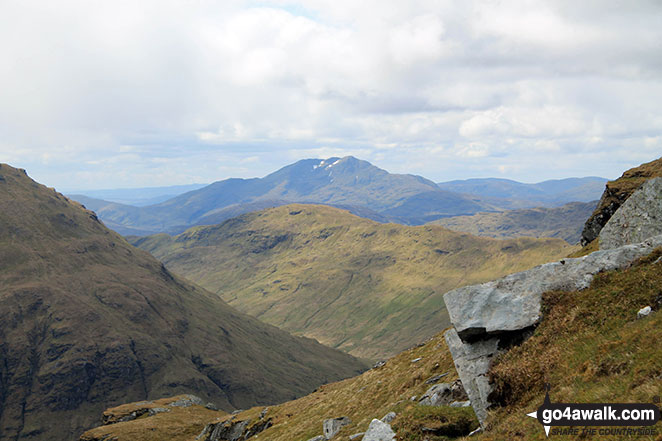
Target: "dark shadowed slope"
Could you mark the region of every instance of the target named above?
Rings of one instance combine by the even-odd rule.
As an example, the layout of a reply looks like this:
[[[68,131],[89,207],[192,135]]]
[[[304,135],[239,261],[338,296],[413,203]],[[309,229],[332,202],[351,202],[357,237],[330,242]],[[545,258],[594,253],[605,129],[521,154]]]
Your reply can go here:
[[[147,253],[130,246],[122,237],[103,226],[93,214],[51,189],[33,182],[24,172],[2,164],[0,168],[0,412],[0,440],[32,439],[47,440],[75,439],[84,429],[96,424],[101,411],[112,404],[189,392],[214,402],[225,409],[282,401],[309,392],[322,383],[358,373],[364,365],[358,360],[308,339],[297,338],[235,311],[216,296],[175,277]]]

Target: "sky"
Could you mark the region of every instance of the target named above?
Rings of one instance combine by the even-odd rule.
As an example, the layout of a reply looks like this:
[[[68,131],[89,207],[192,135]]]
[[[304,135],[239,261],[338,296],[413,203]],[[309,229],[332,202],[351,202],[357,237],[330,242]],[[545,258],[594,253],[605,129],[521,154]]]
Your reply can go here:
[[[62,190],[156,186],[210,182],[231,177],[259,177],[300,159],[352,155],[392,172],[419,174],[435,181],[479,177],[503,177],[529,182],[574,176],[618,177],[625,169],[662,156],[662,1],[571,0],[459,1],[431,0],[188,1],[0,0],[0,161],[24,168],[36,180]]]

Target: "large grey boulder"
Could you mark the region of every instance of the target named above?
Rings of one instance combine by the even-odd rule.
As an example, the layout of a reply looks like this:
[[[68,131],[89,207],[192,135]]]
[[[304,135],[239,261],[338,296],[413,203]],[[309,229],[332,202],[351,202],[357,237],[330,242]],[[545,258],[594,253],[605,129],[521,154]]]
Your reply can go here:
[[[323,434],[326,440],[330,440],[339,432],[342,427],[351,423],[351,421],[348,417],[344,416],[338,418],[328,419],[323,422]]]
[[[647,181],[627,199],[613,215],[600,232],[599,239],[600,249],[610,249],[619,247],[627,244],[638,243],[643,241],[650,237],[662,234],[662,178],[654,178]]]
[[[618,248],[598,251],[584,257],[546,264],[487,283],[460,288],[446,293],[444,298],[453,326],[445,335],[456,369],[479,421],[483,426],[490,405],[489,396],[492,391],[487,374],[494,356],[514,342],[526,339],[541,318],[541,301],[543,292],[554,290],[579,290],[589,287],[594,275],[600,272],[625,267],[638,258],[645,256],[662,244],[662,235],[658,235],[637,244],[625,245]]]
[[[391,441],[395,440],[395,433],[392,429],[390,425],[381,421],[377,419],[373,419],[369,426],[369,427],[362,439],[362,441]]]
[[[579,290],[589,287],[595,273],[622,268],[630,264],[634,260],[648,254],[655,248],[662,245],[662,235],[651,238],[641,243],[623,246],[615,249],[597,251],[587,256],[541,265],[529,270],[513,274],[500,279],[482,284],[463,287],[446,293],[444,299],[452,324],[463,341],[471,340],[473,336],[479,336],[521,330],[536,324],[540,319],[541,293],[552,290]]]

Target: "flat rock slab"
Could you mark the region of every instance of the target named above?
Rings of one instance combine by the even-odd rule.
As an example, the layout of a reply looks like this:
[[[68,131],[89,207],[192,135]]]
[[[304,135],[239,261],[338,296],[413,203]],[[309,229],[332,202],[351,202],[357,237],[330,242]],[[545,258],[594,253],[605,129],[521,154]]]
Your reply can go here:
[[[580,290],[589,286],[595,274],[624,267],[630,264],[633,260],[646,255],[655,248],[662,245],[662,234],[637,244],[628,245],[613,249],[597,251],[587,256],[541,265],[529,270],[513,274],[497,280],[478,285],[464,287],[445,293],[444,300],[452,323],[462,341],[468,341],[481,336],[525,329],[536,324],[540,319],[541,296],[544,292],[554,290]]]
[[[647,181],[624,202],[602,229],[599,236],[600,249],[613,249],[628,244],[639,243],[650,237],[662,234],[662,178],[654,178]]]

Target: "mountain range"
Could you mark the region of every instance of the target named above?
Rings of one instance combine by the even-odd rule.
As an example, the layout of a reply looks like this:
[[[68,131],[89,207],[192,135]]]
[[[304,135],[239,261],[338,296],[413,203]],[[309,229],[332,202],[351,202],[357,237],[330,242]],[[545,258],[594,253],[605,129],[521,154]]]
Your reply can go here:
[[[429,224],[440,225],[455,231],[465,232],[477,235],[498,238],[531,237],[549,237],[560,238],[572,244],[579,243],[585,220],[593,213],[598,201],[591,202],[572,202],[559,207],[542,207],[512,210],[493,213],[479,213],[469,216],[459,216],[440,219]]]
[[[449,323],[442,296],[448,290],[464,285],[481,282],[567,255],[575,249],[563,240],[522,238],[503,241],[454,232],[439,226],[412,227],[394,224],[381,224],[329,206],[293,204],[242,215],[214,226],[194,227],[176,236],[161,234],[145,237],[130,237],[133,244],[153,254],[171,270],[219,295],[231,305],[261,320],[298,335],[303,335],[358,356],[376,359],[391,356],[445,328]]]
[[[171,273],[151,255],[128,244],[121,236],[105,227],[94,214],[54,190],[32,181],[23,170],[0,164],[0,324],[0,440],[72,440],[96,422],[100,411],[113,404],[192,392],[226,410],[282,401],[308,393],[322,384],[357,374],[365,368],[365,363],[339,351],[323,346],[311,339],[295,337],[235,310],[215,295]]]
[[[439,187],[445,190],[460,193],[469,194],[487,199],[496,198],[504,208],[514,209],[519,208],[546,207],[553,207],[563,205],[569,202],[590,202],[598,199],[603,191],[607,180],[599,177],[584,177],[542,181],[538,183],[528,184],[506,179],[491,178],[459,180],[438,183]]]
[[[350,156],[342,158],[309,159],[296,162],[262,178],[242,179],[227,179],[177,196],[161,203],[140,207],[96,199],[91,194],[70,196],[96,212],[102,221],[111,228],[125,235],[145,235],[163,232],[177,234],[192,226],[215,224],[244,213],[291,203],[323,204],[345,209],[357,215],[381,222],[392,222],[408,225],[420,225],[440,218],[484,212],[494,212],[506,209],[565,203],[577,200],[594,200],[599,197],[604,181],[599,178],[578,178],[534,184],[520,184],[513,181],[480,180],[480,185],[458,182],[438,184],[419,176],[404,174],[392,174],[367,162]],[[496,187],[502,187],[504,181],[518,191],[496,191]]]

